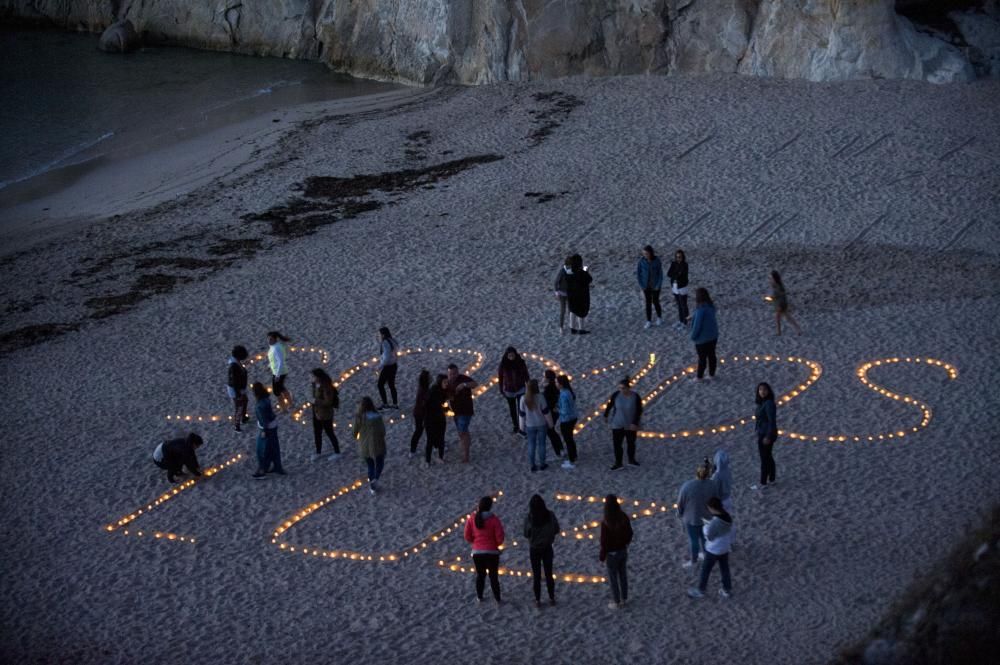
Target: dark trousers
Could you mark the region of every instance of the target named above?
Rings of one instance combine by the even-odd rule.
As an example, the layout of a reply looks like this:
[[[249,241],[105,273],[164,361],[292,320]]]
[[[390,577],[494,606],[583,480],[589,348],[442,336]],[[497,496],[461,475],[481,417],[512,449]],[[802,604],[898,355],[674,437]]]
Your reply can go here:
[[[623,450],[622,446],[623,440],[627,443],[628,461],[635,461],[636,457],[636,446],[637,432],[632,430],[622,429],[612,429],[615,460],[615,465],[621,465],[623,457]]]
[[[237,391],[237,395],[233,399],[234,409],[234,413],[233,417],[234,425],[238,428],[241,424],[247,420],[247,413],[248,397],[245,391]]]
[[[687,301],[688,295],[674,294],[674,298],[677,308],[679,321],[682,323],[686,323],[689,316],[689,311]]]
[[[385,455],[380,455],[374,458],[369,457],[365,458],[368,474],[369,481],[378,480],[380,477],[384,467]]]
[[[154,463],[160,468],[167,471],[168,482],[175,482],[175,476],[182,473],[183,465],[170,466],[161,461],[157,461],[154,459]]]
[[[707,363],[709,376],[715,377],[717,364],[716,349],[717,340],[713,340],[705,343],[695,345],[698,357],[697,370],[697,378],[703,378]]]
[[[491,587],[494,598],[499,602],[501,599],[501,595],[498,572],[499,562],[499,554],[473,554],[473,560],[476,571],[476,593],[478,598],[482,599],[484,595],[485,580],[488,573]]]
[[[280,405],[283,400],[282,395],[287,392],[285,385],[287,374],[283,374],[279,376],[272,376],[272,393],[279,405]]]
[[[416,452],[419,441],[425,430],[424,417],[420,415],[418,416],[414,416],[414,431],[411,437],[410,444],[410,451],[412,455]]]
[[[558,433],[554,427],[547,429],[547,435],[548,439],[551,444],[554,451],[557,456],[561,456],[563,449],[563,443]]]
[[[764,435],[758,435],[757,444],[761,465],[760,484],[765,485],[769,482],[774,482],[776,474],[776,466],[773,454],[774,440],[769,444],[763,444]]]
[[[393,405],[398,405],[398,397],[395,382],[398,366],[397,362],[383,367],[379,373],[377,385],[382,404],[387,404],[385,387],[388,385],[392,400]]]
[[[662,318],[662,311],[660,301],[660,289],[647,289],[649,288],[643,290],[645,298],[645,312],[647,321],[650,321],[653,308],[654,307],[658,318]]]
[[[432,449],[437,449],[439,458],[443,460],[446,428],[446,420],[439,423],[431,422],[426,422],[426,438],[425,461],[429,464],[431,460]]]
[[[553,573],[553,549],[551,545],[544,548],[537,549],[533,548],[529,548],[529,554],[532,572],[534,597],[536,601],[540,601],[541,591],[541,574],[544,566],[545,581],[548,594],[550,600],[554,600],[554,595],[555,585]]]
[[[518,396],[504,396],[507,402],[512,423],[514,429],[520,432],[519,417],[517,405]]]
[[[720,568],[722,580],[722,586],[725,591],[731,591],[731,581],[728,557],[728,553],[717,555],[710,552],[706,551],[700,574],[699,589],[703,592],[706,590],[708,581],[712,570],[717,561]]]
[[[313,429],[315,450],[318,455],[322,450],[322,434],[325,432],[333,447],[335,453],[340,453],[339,443],[334,431],[332,419],[328,420],[320,420],[314,417],[313,420]]]
[[[608,575],[609,584],[611,589],[613,602],[619,603],[627,600],[628,596],[627,561],[627,550],[619,550],[617,551],[609,551],[606,555],[606,564]]]
[[[560,430],[566,447],[568,458],[571,463],[575,463],[577,456],[577,451],[573,431],[578,420],[574,419],[573,420],[560,423]]]

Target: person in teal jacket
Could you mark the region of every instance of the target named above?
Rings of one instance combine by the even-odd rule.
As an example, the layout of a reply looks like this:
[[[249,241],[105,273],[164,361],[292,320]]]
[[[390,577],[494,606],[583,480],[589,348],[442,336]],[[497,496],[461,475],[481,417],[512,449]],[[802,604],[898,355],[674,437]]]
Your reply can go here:
[[[654,325],[658,326],[662,324],[662,311],[660,301],[660,291],[662,286],[663,276],[662,264],[660,258],[656,256],[652,246],[646,245],[643,249],[642,256],[637,263],[637,280],[644,295],[646,320],[645,327],[647,329]],[[654,324],[652,320],[652,311],[654,307],[657,317]]]
[[[719,333],[716,317],[716,310],[707,289],[699,287],[695,293],[696,308],[693,317],[690,336],[695,345],[698,357],[697,372],[697,380],[703,379],[707,364],[709,377],[715,377],[717,364],[716,345]]]

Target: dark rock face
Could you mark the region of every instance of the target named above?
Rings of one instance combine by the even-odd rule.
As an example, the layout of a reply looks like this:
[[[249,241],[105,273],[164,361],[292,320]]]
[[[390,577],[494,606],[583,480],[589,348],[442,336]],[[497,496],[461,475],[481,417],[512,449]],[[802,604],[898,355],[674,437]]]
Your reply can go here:
[[[141,38],[130,20],[123,20],[115,23],[108,27],[102,34],[100,38],[98,47],[103,51],[117,53],[125,53],[133,51],[141,47]]]

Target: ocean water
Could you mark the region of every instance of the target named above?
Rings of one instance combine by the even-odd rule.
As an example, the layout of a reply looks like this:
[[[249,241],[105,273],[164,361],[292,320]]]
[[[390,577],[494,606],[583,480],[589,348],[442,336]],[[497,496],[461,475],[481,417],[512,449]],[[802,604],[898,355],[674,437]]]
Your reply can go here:
[[[132,54],[108,54],[97,50],[98,35],[6,30],[0,33],[0,191],[46,173],[51,178],[61,169],[93,160],[111,152],[127,154],[185,138],[229,123],[299,104],[383,92],[399,86],[355,79],[333,73],[319,63],[228,54],[169,47],[146,48]]]

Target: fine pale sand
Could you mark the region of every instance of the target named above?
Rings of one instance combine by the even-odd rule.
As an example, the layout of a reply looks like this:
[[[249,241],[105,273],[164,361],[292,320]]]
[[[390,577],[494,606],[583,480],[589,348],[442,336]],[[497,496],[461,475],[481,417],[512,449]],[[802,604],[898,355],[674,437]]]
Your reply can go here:
[[[995,81],[954,87],[905,82],[814,84],[754,79],[636,77],[398,93],[380,102],[313,110],[256,145],[205,143],[200,154],[234,151],[184,178],[177,151],[157,153],[166,163],[156,199],[130,198],[131,184],[111,195],[87,180],[57,195],[47,217],[4,217],[4,450],[0,476],[4,530],[1,658],[6,662],[180,663],[275,662],[471,663],[590,662],[821,663],[866,632],[915,576],[924,575],[1000,492],[997,359],[1000,88]],[[633,263],[646,242],[668,257],[677,246],[687,249],[693,285],[709,287],[719,308],[721,369],[715,382],[676,381],[648,407],[645,430],[689,435],[639,441],[640,467],[610,474],[610,433],[597,421],[582,431],[578,469],[529,473],[524,441],[510,434],[505,405],[492,388],[477,401],[472,465],[458,465],[455,432],[449,427],[447,463],[429,468],[407,458],[410,422],[393,425],[381,495],[356,490],[318,506],[364,475],[346,432],[351,409],[376,387],[370,367],[346,380],[337,427],[347,455],[313,463],[311,429],[283,418],[280,433],[287,477],[252,481],[252,433],[234,434],[226,424],[198,423],[205,466],[241,460],[147,512],[169,484],[148,458],[157,441],[184,431],[166,415],[228,415],[223,387],[227,352],[234,342],[260,349],[269,328],[328,351],[334,375],[372,357],[377,327],[387,324],[406,347],[444,346],[445,352],[402,357],[399,384],[408,409],[418,369],[468,360],[457,348],[485,353],[484,384],[508,343],[553,360],[574,376],[621,361],[633,372],[657,358],[638,386],[644,393],[693,363],[693,344],[669,325],[646,331]],[[540,492],[570,534],[556,543],[557,571],[600,577],[596,542],[571,530],[600,517],[586,497],[615,491],[655,513],[637,518],[629,563],[631,604],[621,613],[608,610],[605,584],[559,582],[557,608],[533,609],[528,578],[502,577],[506,605],[475,604],[472,575],[439,567],[470,553],[455,531],[433,541],[484,493],[504,491],[496,511],[517,543],[502,558],[514,570],[528,568],[520,532],[529,496]],[[699,461],[721,446],[733,456],[738,545],[731,557],[735,596],[722,602],[715,572],[706,600],[687,599],[686,536],[667,507]],[[783,438],[776,451],[779,484],[762,495],[748,491],[758,467],[751,425],[711,432],[750,415],[755,382],[768,379],[783,394],[810,378],[809,368],[788,358],[820,362],[823,376],[778,411],[781,429],[818,436],[818,441]],[[559,336],[551,284],[565,254],[582,253],[595,279],[589,337]],[[804,334],[776,337],[765,294],[769,269],[781,269]],[[592,414],[624,369],[576,381],[580,409]],[[933,410],[926,428],[919,407],[871,392],[855,376],[859,364],[888,357],[901,361],[872,367],[868,379]],[[301,402],[318,353],[294,353],[291,387]],[[331,551],[393,557],[415,544],[419,552],[397,563],[330,559]],[[312,504],[317,509],[271,543],[274,530]],[[66,221],[77,204],[84,217],[122,215],[79,225]],[[55,231],[39,242],[25,219]],[[157,531],[196,539],[193,543],[152,537]],[[109,533],[104,527],[135,513],[137,519]],[[664,320],[672,324],[675,310],[664,292]],[[956,379],[942,367],[916,358],[953,363]],[[28,330],[51,338],[30,347]],[[122,184],[143,169],[120,168]]]

